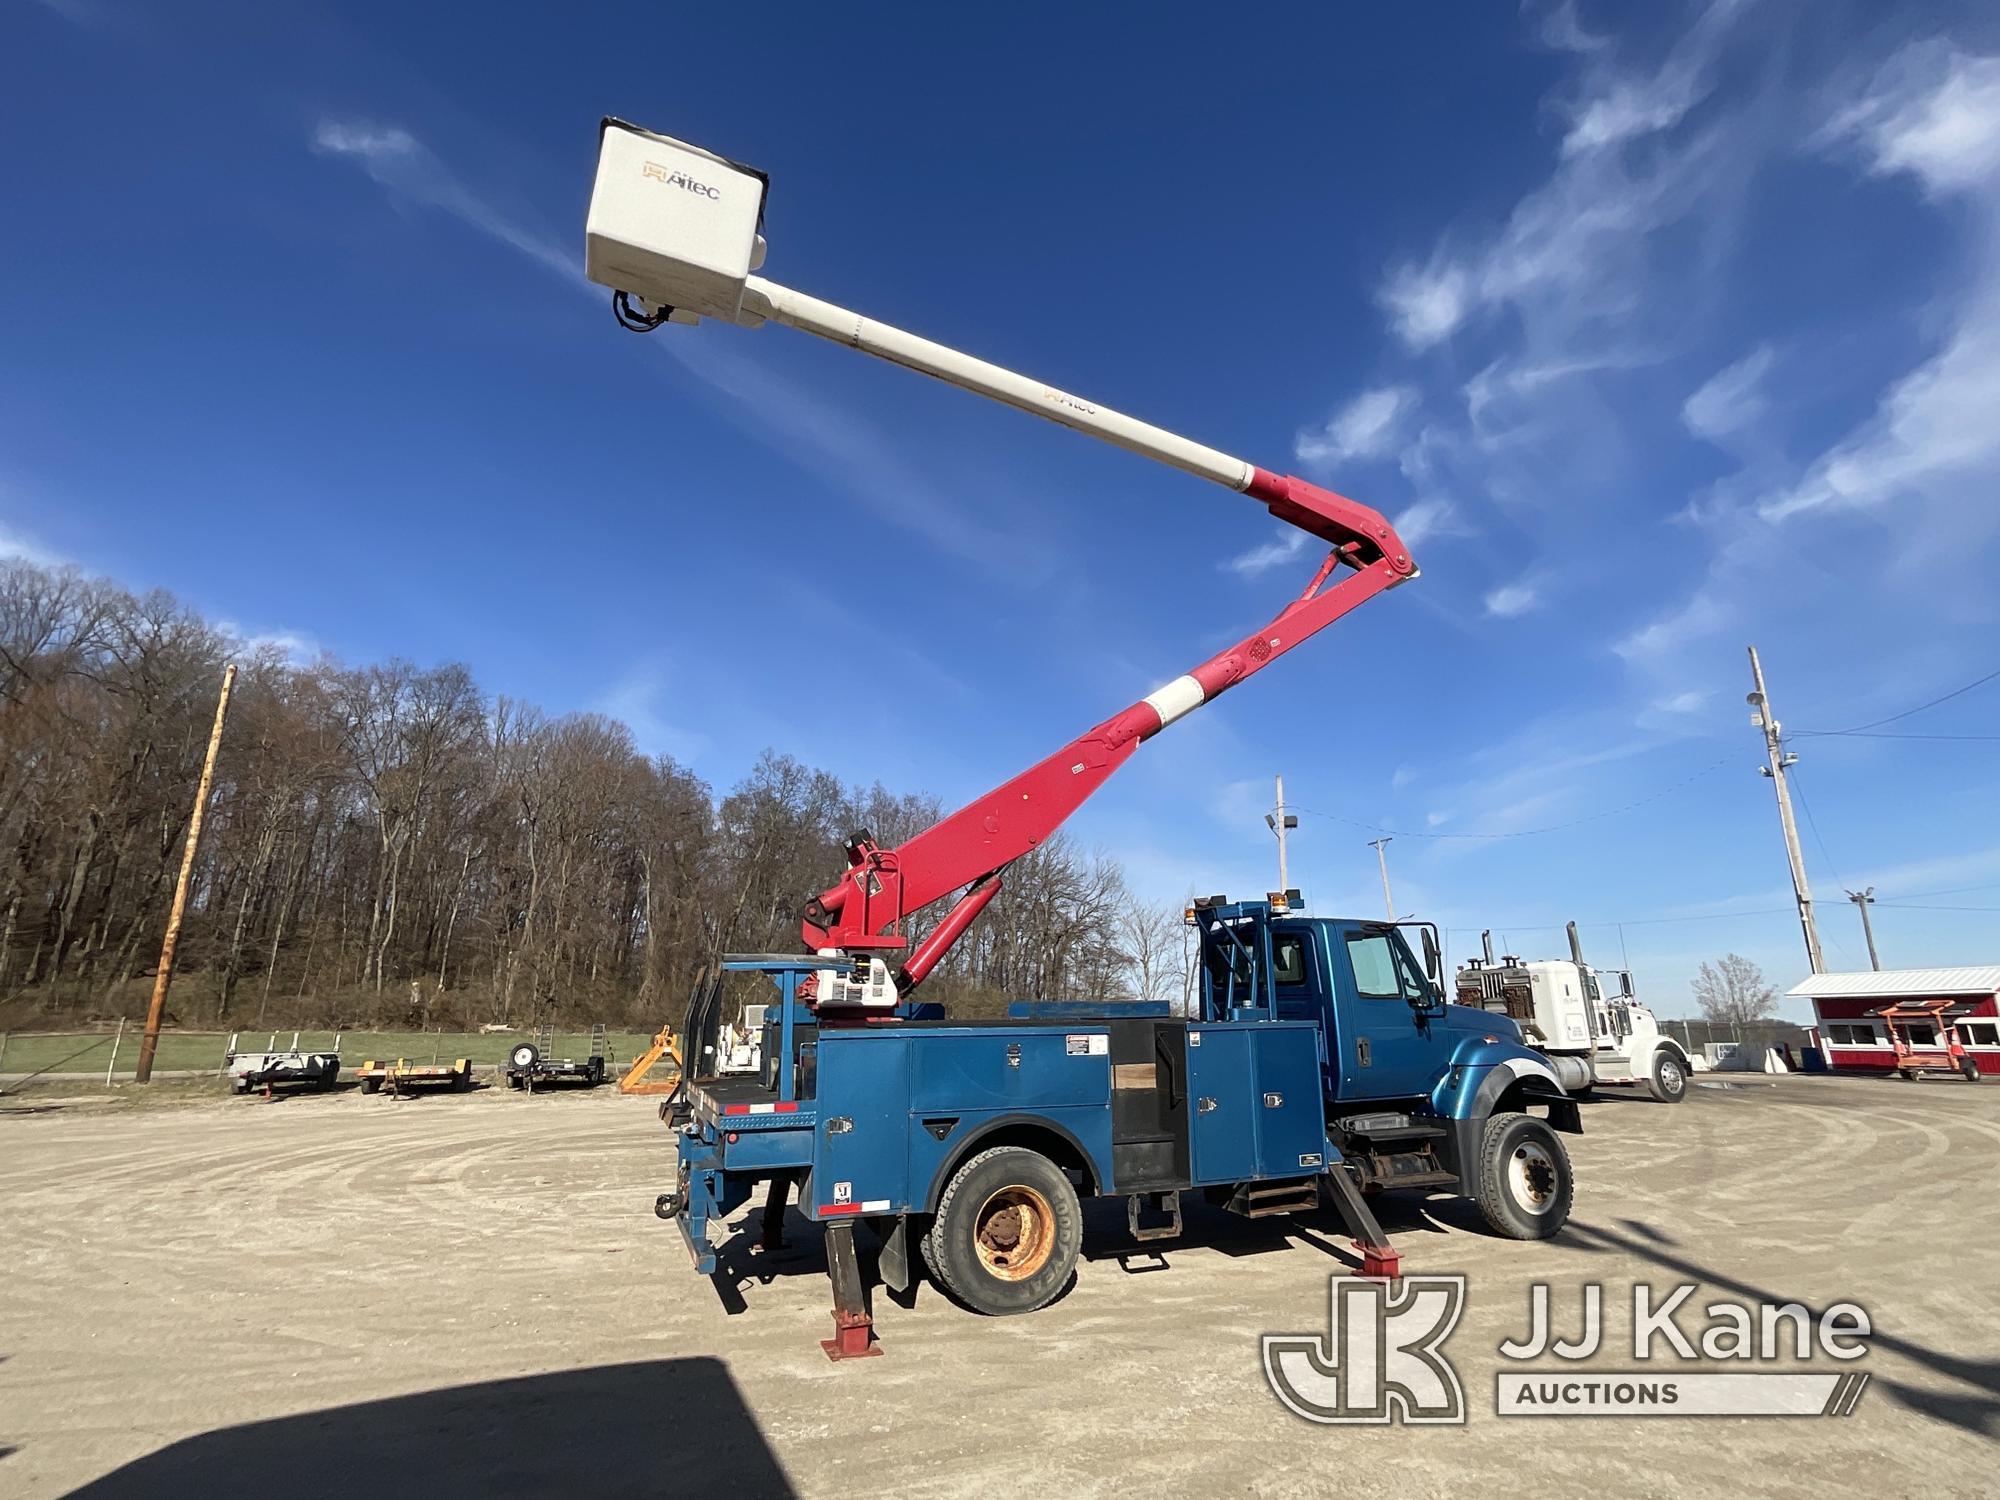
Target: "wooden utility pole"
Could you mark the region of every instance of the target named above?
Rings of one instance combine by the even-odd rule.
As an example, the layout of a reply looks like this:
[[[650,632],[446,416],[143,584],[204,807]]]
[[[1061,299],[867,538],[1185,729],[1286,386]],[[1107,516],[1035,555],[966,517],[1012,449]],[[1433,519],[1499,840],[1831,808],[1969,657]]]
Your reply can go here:
[[[1785,773],[1797,760],[1796,754],[1783,750],[1781,726],[1769,702],[1757,648],[1748,647],[1755,688],[1746,698],[1752,707],[1752,723],[1762,730],[1767,753],[1767,764],[1759,770],[1773,780],[1790,867],[1796,902],[1812,973],[1818,974],[1826,969],[1813,909],[1813,904]]]
[[[1287,847],[1287,831],[1298,826],[1297,816],[1286,813],[1283,778],[1280,774],[1275,777],[1276,801],[1274,813],[1267,813],[1265,820],[1276,836],[1278,848],[1279,892],[1283,893],[1289,890]]]
[[[1874,887],[1870,886],[1861,891],[1847,891],[1846,896],[1859,908],[1872,970],[1879,971],[1881,967],[1872,930],[1868,907],[1875,903]]]
[[[1386,865],[1385,845],[1392,840],[1392,836],[1385,836],[1369,843],[1377,851],[1387,919],[1393,923],[1396,919],[1396,913],[1391,892],[1390,880]]]
[[[237,669],[232,663],[225,670],[214,720],[188,828],[182,860],[170,910],[149,1007],[134,1081],[145,1084],[150,1081],[160,1030],[205,811],[211,795],[215,767]]]

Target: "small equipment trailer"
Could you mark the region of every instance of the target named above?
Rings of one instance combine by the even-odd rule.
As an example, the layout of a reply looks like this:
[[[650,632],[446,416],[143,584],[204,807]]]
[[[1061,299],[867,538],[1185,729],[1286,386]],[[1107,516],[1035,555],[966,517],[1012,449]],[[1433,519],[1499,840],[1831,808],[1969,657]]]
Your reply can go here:
[[[755,1074],[728,1076],[710,1066],[721,985],[701,987],[683,1033],[694,1077],[663,1111],[678,1127],[676,1184],[655,1205],[681,1231],[699,1273],[719,1267],[710,1231],[765,1186],[764,1236],[774,1238],[794,1187],[804,1214],[824,1226],[836,1326],[822,1347],[835,1359],[876,1353],[852,1240],[857,1219],[879,1231],[884,1282],[909,1287],[917,1252],[956,1301],[985,1314],[1025,1313],[1044,1306],[1068,1284],[1081,1247],[1081,1196],[1123,1196],[1135,1237],[1178,1235],[1181,1193],[1193,1190],[1252,1218],[1312,1210],[1328,1197],[1353,1233],[1365,1274],[1396,1276],[1400,1263],[1361,1195],[1378,1188],[1452,1189],[1471,1197],[1501,1234],[1547,1238],[1566,1222],[1574,1184],[1558,1132],[1580,1129],[1577,1106],[1508,1017],[1445,1004],[1434,928],[1417,963],[1398,925],[1300,915],[1295,892],[1260,901],[1205,901],[1189,914],[1200,933],[1202,980],[1195,1014],[1036,1003],[1005,1023],[948,1020],[913,994],[999,891],[1008,865],[1044,841],[1151,736],[1253,675],[1365,601],[1416,577],[1416,566],[1389,522],[1369,507],[750,274],[763,263],[764,175],[679,141],[607,119],[588,219],[586,274],[612,290],[619,322],[639,332],[702,320],[792,326],[922,372],[1246,494],[1328,549],[1304,589],[1259,630],[1130,705],[939,823],[892,848],[856,832],[844,876],[805,904],[801,954],[729,955],[724,971],[765,973],[776,986]],[[956,897],[917,937],[908,924],[923,908]]]
[[[1950,999],[1906,999],[1867,1013],[1882,1020],[1895,1056],[1895,1076],[1913,1081],[1925,1073],[1951,1073],[1977,1084],[1981,1076],[1975,1059],[1964,1049],[1953,1024],[1964,1009]]]
[[[235,1035],[225,1056],[225,1070],[232,1092],[239,1095],[261,1088],[268,1097],[276,1084],[305,1084],[322,1091],[330,1090],[337,1081],[341,1061],[338,1036],[331,1050],[316,1051],[300,1049],[296,1032],[288,1049],[276,1049],[274,1036],[262,1052],[237,1051]]]
[[[1662,1032],[1652,1011],[1635,998],[1630,972],[1595,969],[1584,961],[1575,922],[1568,924],[1571,959],[1526,961],[1509,956],[1494,960],[1488,933],[1484,957],[1460,966],[1456,976],[1458,1003],[1506,1015],[1519,1025],[1527,1042],[1543,1052],[1566,1091],[1585,1096],[1597,1085],[1638,1085],[1661,1103],[1678,1103],[1686,1097],[1693,1065],[1679,1042]]]
[[[605,1026],[600,1023],[592,1026],[588,1055],[583,1058],[557,1058],[553,1055],[555,1035],[553,1025],[541,1026],[534,1041],[519,1043],[511,1049],[503,1066],[509,1088],[528,1090],[558,1082],[575,1082],[592,1089],[605,1080],[608,1046]]]
[[[364,1093],[375,1094],[386,1090],[393,1095],[407,1095],[428,1090],[463,1092],[471,1090],[473,1079],[473,1066],[469,1058],[457,1058],[448,1064],[438,1061],[420,1065],[400,1058],[392,1062],[371,1059],[363,1062],[357,1073]]]

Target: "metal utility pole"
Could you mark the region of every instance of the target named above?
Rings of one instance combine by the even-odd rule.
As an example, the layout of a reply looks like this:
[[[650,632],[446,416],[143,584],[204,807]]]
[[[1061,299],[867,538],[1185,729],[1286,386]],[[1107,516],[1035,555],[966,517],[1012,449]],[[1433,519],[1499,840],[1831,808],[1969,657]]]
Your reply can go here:
[[[1386,914],[1388,920],[1393,923],[1396,919],[1396,913],[1391,892],[1390,880],[1386,865],[1385,845],[1392,840],[1392,836],[1385,836],[1374,841],[1370,841],[1370,847],[1374,848],[1378,855]]]
[[[1846,895],[1859,908],[1872,970],[1879,971],[1881,967],[1872,930],[1868,907],[1875,902],[1874,891],[1872,885],[1859,892],[1847,891]]]
[[[170,910],[149,1007],[134,1081],[147,1084],[150,1080],[202,824],[212,789],[214,772],[237,668],[232,664],[226,668],[184,846],[183,857]]]
[[[1752,707],[1752,723],[1763,731],[1768,761],[1759,771],[1773,780],[1798,909],[1812,973],[1825,972],[1824,958],[1813,909],[1813,904],[1786,778],[1786,770],[1798,760],[1796,755],[1783,749],[1780,724],[1769,702],[1758,651],[1753,644],[1748,649],[1755,687],[1746,700]]]
[[[1298,827],[1298,817],[1286,812],[1285,804],[1283,778],[1281,773],[1275,777],[1275,811],[1265,815],[1265,821],[1277,838],[1279,879],[1277,888],[1280,893],[1290,891],[1287,856],[1287,831]]]

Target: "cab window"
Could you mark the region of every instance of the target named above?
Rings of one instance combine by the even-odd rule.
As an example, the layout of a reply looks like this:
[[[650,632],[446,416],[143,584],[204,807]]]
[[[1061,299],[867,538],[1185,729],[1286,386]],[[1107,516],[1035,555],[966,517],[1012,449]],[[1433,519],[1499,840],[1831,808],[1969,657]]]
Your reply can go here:
[[[1364,999],[1402,999],[1402,986],[1392,946],[1386,934],[1350,935],[1347,939],[1347,947],[1358,995]]]
[[[1307,941],[1301,933],[1280,933],[1273,936],[1272,942],[1273,964],[1273,977],[1278,986],[1304,984],[1307,977]]]
[[[1425,982],[1389,934],[1381,932],[1349,935],[1346,944],[1359,998],[1421,1002],[1429,1000],[1429,991]]]

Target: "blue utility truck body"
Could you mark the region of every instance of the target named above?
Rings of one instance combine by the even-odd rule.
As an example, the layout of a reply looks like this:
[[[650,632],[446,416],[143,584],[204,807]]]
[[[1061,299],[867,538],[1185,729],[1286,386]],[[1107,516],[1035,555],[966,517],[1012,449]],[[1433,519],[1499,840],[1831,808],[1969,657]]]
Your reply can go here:
[[[682,1229],[697,1270],[715,1272],[714,1225],[770,1183],[765,1232],[772,1237],[792,1186],[806,1216],[835,1226],[866,1218],[883,1233],[882,1277],[894,1287],[908,1284],[913,1239],[954,1294],[982,1312],[1021,1311],[1048,1299],[1023,1284],[1069,1276],[1063,1250],[1076,1194],[1126,1196],[1133,1233],[1147,1239],[1179,1232],[1179,1194],[1189,1190],[1252,1217],[1317,1208],[1324,1186],[1378,1269],[1395,1262],[1355,1189],[1457,1187],[1478,1199],[1497,1229],[1526,1238],[1553,1233],[1569,1209],[1568,1163],[1550,1130],[1578,1130],[1577,1109],[1508,1019],[1442,1002],[1433,941],[1427,974],[1394,924],[1305,916],[1272,901],[1230,903],[1217,898],[1192,910],[1202,940],[1197,992],[1186,1016],[1165,1005],[1017,1004],[1007,1021],[947,1021],[932,1007],[838,1026],[800,1000],[801,981],[827,959],[771,956],[728,958],[724,968],[769,973],[781,994],[767,1015],[761,1074],[693,1080],[671,1116],[678,1122],[678,1181],[658,1207]],[[1493,1123],[1503,1118],[1534,1139],[1494,1161]],[[1481,1181],[1504,1199],[1511,1172],[1516,1185],[1513,1223],[1498,1220]],[[957,1276],[943,1262],[956,1245],[963,1252]],[[1168,1221],[1140,1229],[1142,1212]]]

